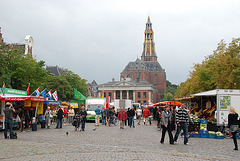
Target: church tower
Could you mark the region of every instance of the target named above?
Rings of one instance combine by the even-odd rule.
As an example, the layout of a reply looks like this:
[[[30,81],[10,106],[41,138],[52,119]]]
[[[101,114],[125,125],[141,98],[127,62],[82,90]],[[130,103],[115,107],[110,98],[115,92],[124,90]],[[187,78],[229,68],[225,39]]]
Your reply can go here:
[[[145,39],[143,45],[143,52],[141,58],[142,61],[157,61],[157,58],[155,50],[154,33],[152,29],[152,24],[150,20],[150,18],[148,15],[148,20],[146,24],[145,35]]]

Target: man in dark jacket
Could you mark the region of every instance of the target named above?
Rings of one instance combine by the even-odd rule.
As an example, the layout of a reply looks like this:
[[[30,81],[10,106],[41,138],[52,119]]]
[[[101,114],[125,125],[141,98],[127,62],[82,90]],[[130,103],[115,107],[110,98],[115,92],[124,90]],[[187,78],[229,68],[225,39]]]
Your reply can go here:
[[[81,123],[82,121],[81,130],[84,131],[85,129],[85,125],[87,113],[84,106],[82,106],[81,108],[81,112],[80,110],[79,114],[82,118]]]
[[[57,123],[56,130],[59,126],[59,122],[60,124],[60,128],[62,128],[62,121],[64,113],[62,109],[62,105],[61,107],[59,107],[56,115],[57,117]]]
[[[131,110],[130,109],[129,120],[129,125],[131,129],[131,127],[132,125],[134,129],[135,128],[134,123],[135,110],[133,106]]]
[[[10,139],[13,139],[13,129],[12,131],[13,125],[13,120],[12,113],[15,112],[15,109],[13,108],[11,103],[7,102],[6,105],[6,109],[3,110],[3,111],[5,115],[5,122],[4,135],[6,140],[7,138],[7,132],[9,128],[10,134]]]

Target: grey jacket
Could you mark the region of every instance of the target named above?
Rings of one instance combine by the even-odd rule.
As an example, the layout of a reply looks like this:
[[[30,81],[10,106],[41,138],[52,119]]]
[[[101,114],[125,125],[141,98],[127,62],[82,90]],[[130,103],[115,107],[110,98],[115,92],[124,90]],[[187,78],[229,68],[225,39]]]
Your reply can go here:
[[[168,125],[168,119],[170,123],[172,119],[172,114],[170,111],[168,116],[165,110],[164,112],[163,110],[162,115],[162,125]]]

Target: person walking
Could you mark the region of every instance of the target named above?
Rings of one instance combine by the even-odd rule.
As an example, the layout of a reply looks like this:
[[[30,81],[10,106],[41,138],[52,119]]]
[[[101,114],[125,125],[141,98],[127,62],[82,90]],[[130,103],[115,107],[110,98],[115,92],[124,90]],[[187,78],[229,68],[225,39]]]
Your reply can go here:
[[[136,112],[137,114],[138,125],[140,125],[140,123],[142,115],[142,111],[141,107],[139,107]]]
[[[87,113],[84,106],[81,107],[81,112],[80,110],[79,115],[82,117],[81,124],[82,122],[81,129],[83,132],[85,129],[85,125]]]
[[[52,111],[53,121],[52,119],[52,124],[56,122],[56,113],[57,111],[55,107]]]
[[[144,120],[144,125],[147,125],[146,121],[148,120],[149,115],[153,115],[152,114],[146,106],[143,112]]]
[[[170,106],[168,104],[167,106],[166,104],[165,109],[162,113],[162,126],[163,124],[162,137],[160,143],[164,143],[164,139],[165,137],[166,131],[168,131],[170,144],[175,144],[173,143],[173,139],[171,125],[172,114],[170,110]]]
[[[5,126],[4,131],[4,135],[5,139],[9,138],[7,136],[7,132],[9,128],[10,134],[10,139],[13,139],[13,117],[12,115],[14,111],[15,113],[15,110],[12,105],[11,103],[7,102],[6,105],[6,107],[3,111],[5,115],[5,120],[4,124]]]
[[[125,121],[127,118],[127,114],[123,107],[121,107],[121,109],[118,114],[118,118],[120,122],[120,129],[124,129],[124,125]]]
[[[188,143],[188,127],[187,123],[189,119],[188,116],[187,110],[185,108],[185,104],[183,104],[185,103],[181,104],[181,109],[180,107],[177,111],[176,109],[176,116],[177,130],[174,137],[174,142],[177,142],[177,140],[181,130],[183,129],[184,137],[184,144],[187,145]]]
[[[46,109],[44,116],[46,120],[46,124],[48,129],[50,129],[51,119],[50,117],[51,113],[50,107],[47,107],[47,111]]]
[[[134,129],[135,128],[134,123],[135,110],[133,106],[131,110],[130,109],[130,113],[129,117],[130,115],[129,120],[130,124],[129,122],[130,129],[132,125]]]
[[[56,129],[59,128],[59,124],[60,124],[60,128],[62,128],[62,121],[64,113],[61,106],[58,108],[57,115],[56,113],[57,117],[57,122]]]
[[[127,113],[127,120],[128,124],[127,122],[128,126],[130,126],[130,109],[129,107],[126,113]]]
[[[68,112],[68,121],[70,125],[73,121],[73,118],[75,114],[75,113],[72,107],[71,107],[69,111]]]
[[[19,109],[19,114],[18,115],[20,119],[19,125],[19,129],[22,133],[23,130],[23,126],[24,114],[23,106],[22,105]]]
[[[237,133],[239,128],[237,127],[239,126],[238,123],[238,114],[235,109],[236,108],[231,107],[229,111],[228,120],[229,131],[232,133],[232,136],[235,147],[233,150],[238,150],[238,148],[236,136]]]
[[[96,110],[95,111],[96,114],[95,119],[95,126],[99,126],[100,118],[101,111],[100,106],[97,106]]]
[[[106,127],[106,123],[107,111],[103,105],[101,113],[102,117],[102,125],[105,125]]]
[[[66,125],[68,118],[68,111],[67,107],[64,107],[63,113],[64,111],[64,115],[63,122],[64,120],[64,125]]]

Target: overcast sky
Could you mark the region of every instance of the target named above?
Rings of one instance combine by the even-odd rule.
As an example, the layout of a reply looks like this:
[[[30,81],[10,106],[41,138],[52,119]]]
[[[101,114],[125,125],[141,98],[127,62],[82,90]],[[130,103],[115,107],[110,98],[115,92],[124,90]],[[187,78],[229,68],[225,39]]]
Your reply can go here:
[[[34,40],[33,55],[38,60],[44,60],[47,65],[57,65],[60,67],[67,68],[90,82],[95,79],[98,84],[109,82],[113,78],[119,81],[121,72],[129,62],[141,57],[143,47],[145,24],[149,15],[152,21],[156,45],[155,45],[159,63],[166,70],[167,80],[175,84],[178,84],[186,80],[194,63],[201,63],[205,56],[210,55],[216,48],[222,38],[228,43],[234,38],[240,37],[240,0],[203,0],[199,1],[191,0],[107,0],[15,0],[0,0],[0,26],[2,29],[3,38],[6,43],[24,43],[24,39],[26,35],[31,35]]]

